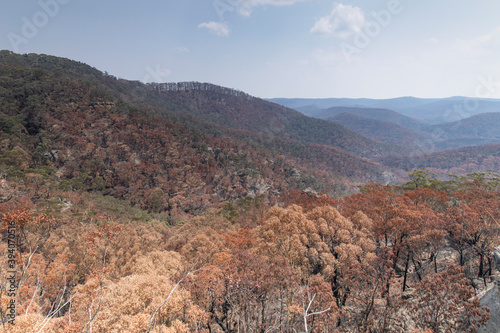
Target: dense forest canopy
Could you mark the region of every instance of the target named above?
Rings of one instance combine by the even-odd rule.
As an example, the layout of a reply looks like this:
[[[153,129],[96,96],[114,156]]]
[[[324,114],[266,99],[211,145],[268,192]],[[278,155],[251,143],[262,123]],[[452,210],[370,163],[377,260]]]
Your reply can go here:
[[[0,153],[1,273],[0,318],[5,332],[387,332],[475,332],[487,323],[490,311],[478,301],[480,294],[490,289],[499,273],[491,253],[500,243],[500,176],[493,172],[459,173],[444,179],[433,173],[446,163],[429,155],[390,161],[386,154],[376,163],[341,149],[362,141],[364,148],[387,147],[366,139],[359,141],[344,128],[307,120],[283,108],[276,108],[238,91],[199,83],[150,85],[120,80],[80,63],[45,55],[19,55],[0,51]],[[250,110],[264,109],[263,117],[276,120],[273,128],[254,120],[255,129],[234,127],[211,118],[216,110],[248,119],[244,103],[253,103]],[[387,185],[415,164],[432,168],[413,170],[400,185]],[[313,137],[307,124],[315,124],[338,137]],[[289,135],[276,138],[272,131]]]

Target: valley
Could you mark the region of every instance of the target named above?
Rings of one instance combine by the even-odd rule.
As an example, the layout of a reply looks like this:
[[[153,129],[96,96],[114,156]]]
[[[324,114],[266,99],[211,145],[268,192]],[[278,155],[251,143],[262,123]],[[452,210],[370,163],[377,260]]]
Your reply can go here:
[[[11,271],[15,284],[5,274],[0,277],[9,288],[1,291],[2,321],[8,332],[232,332],[353,332],[412,332],[447,331],[474,332],[488,323],[489,312],[476,295],[493,290],[499,273],[492,255],[499,243],[500,197],[500,113],[493,112],[496,101],[484,101],[485,108],[468,118],[446,122],[428,121],[426,109],[448,108],[453,99],[426,100],[407,98],[386,101],[364,100],[265,100],[234,89],[201,82],[149,83],[119,79],[83,63],[56,56],[0,51],[0,192],[2,272]],[[440,308],[449,321],[436,320],[429,304]]]

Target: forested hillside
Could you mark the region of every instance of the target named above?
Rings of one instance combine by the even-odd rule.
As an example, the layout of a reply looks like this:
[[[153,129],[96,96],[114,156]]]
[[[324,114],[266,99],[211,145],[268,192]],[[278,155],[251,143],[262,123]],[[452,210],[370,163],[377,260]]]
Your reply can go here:
[[[2,155],[0,160],[4,177],[11,181],[25,181],[28,174],[39,177],[41,181],[56,180],[60,189],[93,191],[128,201],[150,211],[189,212],[200,211],[213,204],[250,195],[278,192],[293,185],[301,178],[291,176],[293,167],[280,158],[272,157],[227,140],[212,138],[174,123],[153,118],[144,111],[135,109],[112,98],[97,87],[73,81],[49,72],[11,67],[0,64],[2,90],[1,95]]]
[[[86,65],[66,59],[42,55],[20,55],[0,51],[0,212],[1,216],[0,317],[5,332],[121,332],[185,333],[190,332],[473,332],[488,321],[488,309],[480,305],[479,294],[491,288],[498,274],[491,252],[500,242],[500,176],[483,168],[498,169],[495,144],[458,155],[456,151],[434,155],[403,157],[395,146],[379,144],[331,122],[310,118],[235,90],[202,83],[144,84],[115,78]],[[443,175],[453,165],[470,164],[446,182],[431,173],[438,170]],[[406,175],[407,182],[395,185],[408,168],[429,166]],[[377,157],[377,162],[359,156]]]
[[[500,218],[499,176],[481,175],[446,183],[431,178],[424,172],[413,174],[413,180],[399,189],[370,184],[359,194],[336,199],[297,192],[290,193],[283,207],[267,206],[265,198],[247,198],[174,226],[168,226],[155,220],[146,223],[140,216],[134,222],[123,208],[103,205],[85,193],[53,191],[41,200],[35,189],[21,200],[9,200],[1,205],[4,237],[13,230],[19,235],[20,243],[15,249],[14,267],[19,277],[18,289],[11,287],[12,294],[2,293],[3,313],[13,314],[13,327],[4,320],[9,332],[47,331],[54,332],[235,332],[243,328],[250,333],[271,330],[286,332],[353,332],[415,332],[434,331],[473,332],[488,320],[488,309],[481,306],[475,293],[489,286],[496,271],[490,254],[499,237],[496,221]],[[16,304],[14,313],[6,306],[12,301]],[[3,253],[7,253],[7,242],[2,242]],[[8,270],[4,259],[2,271]]]
[[[418,131],[414,131],[394,123],[364,117],[349,113],[342,113],[326,119],[342,125],[370,139],[402,146],[406,147],[406,154],[411,155],[420,154],[434,150],[434,141],[430,134],[425,133]]]
[[[461,120],[442,124],[435,126],[436,132],[439,132],[440,137],[440,142],[437,143],[439,149],[446,149],[457,148],[467,146],[475,146],[496,143],[500,143],[500,113],[484,113]]]
[[[208,121],[220,124],[230,128],[245,130],[297,141],[303,143],[310,143],[337,147],[360,157],[371,158],[378,156],[403,152],[402,147],[374,142],[342,126],[323,120],[307,117],[296,111],[235,91],[205,83],[178,83],[186,87],[182,89],[171,88],[167,85],[153,85],[157,94],[149,97],[148,101],[158,106],[172,110],[177,113],[193,115]]]
[[[371,155],[375,156],[398,152],[360,136],[343,127],[324,121],[318,126],[312,126],[316,120],[307,118],[292,110],[286,109],[234,90],[207,84],[192,83],[210,88],[185,89],[176,92],[185,100],[185,104],[177,102],[177,97],[171,99],[159,92],[157,85],[147,85],[131,81],[120,80],[100,72],[86,65],[66,59],[51,56],[31,54],[22,56],[2,50],[0,58],[7,65],[6,70],[11,66],[33,70],[39,69],[41,73],[53,73],[53,81],[61,78],[76,81],[87,87],[90,99],[97,100],[94,95],[105,96],[98,101],[112,102],[125,109],[130,108],[180,125],[213,137],[238,143],[242,146],[251,147],[262,152],[266,151],[274,155],[284,155],[290,160],[296,162],[297,167],[319,163],[328,172],[342,184],[347,176],[355,182],[373,180],[386,182],[390,179],[382,175],[385,168],[341,150],[341,145],[349,148],[359,155]],[[271,126],[270,118],[277,119],[278,126]],[[300,125],[289,126],[290,121]],[[281,113],[285,114],[289,118],[284,118]],[[199,97],[191,99],[190,95]],[[294,116],[299,122],[293,121]],[[264,118],[259,119],[258,114]]]
[[[409,170],[416,168],[427,168],[441,177],[451,174],[460,175],[476,172],[486,172],[490,170],[497,172],[500,170],[500,144],[494,144],[476,147],[463,148],[455,150],[450,150],[417,156],[394,156],[386,158],[382,163],[398,168]]]

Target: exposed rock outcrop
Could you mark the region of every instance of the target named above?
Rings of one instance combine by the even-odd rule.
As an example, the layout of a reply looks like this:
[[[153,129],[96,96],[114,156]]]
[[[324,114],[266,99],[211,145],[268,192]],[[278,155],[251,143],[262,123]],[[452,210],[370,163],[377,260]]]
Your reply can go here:
[[[482,305],[488,307],[490,310],[490,318],[487,323],[487,325],[478,329],[478,333],[496,333],[500,332],[500,281],[497,280],[494,287],[492,288],[482,297],[480,301]]]
[[[481,327],[478,331],[478,333],[496,333],[500,332],[500,281],[497,274],[497,279],[493,287],[481,297],[481,304],[489,308],[490,310],[490,318],[485,327]],[[497,246],[493,252],[493,258],[497,271],[500,271],[500,246]]]

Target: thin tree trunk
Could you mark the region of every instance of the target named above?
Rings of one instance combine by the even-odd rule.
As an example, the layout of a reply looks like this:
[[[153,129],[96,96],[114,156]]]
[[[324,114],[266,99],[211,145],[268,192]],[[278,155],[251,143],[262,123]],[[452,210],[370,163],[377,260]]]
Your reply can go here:
[[[480,260],[478,272],[478,277],[483,277],[484,275],[484,254],[482,253],[479,254]]]
[[[407,275],[409,266],[410,256],[410,252],[408,252],[406,261],[405,266],[404,274],[403,287],[403,293],[406,289]]]

